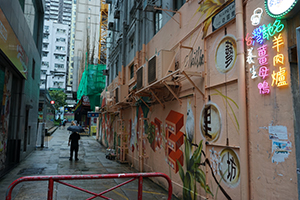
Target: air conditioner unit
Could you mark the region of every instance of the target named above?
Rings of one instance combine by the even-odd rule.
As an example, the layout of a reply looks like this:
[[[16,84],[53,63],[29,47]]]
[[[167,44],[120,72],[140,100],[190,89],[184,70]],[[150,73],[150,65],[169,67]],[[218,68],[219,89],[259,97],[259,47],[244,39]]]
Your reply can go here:
[[[108,30],[113,31],[114,29],[114,22],[109,22],[108,25]]]
[[[146,85],[144,84],[145,82],[145,75],[144,68],[146,68],[146,65],[145,64],[143,65],[139,68],[138,68],[136,72],[137,82],[136,86],[137,90],[143,89],[142,88]]]
[[[113,103],[113,99],[112,99],[109,91],[107,91],[105,95],[106,99],[106,104],[107,106],[111,106]]]
[[[128,85],[119,85],[115,90],[116,103],[122,102],[128,94]]]
[[[167,74],[168,70],[168,69],[174,57],[175,53],[174,51],[165,50],[161,50],[155,55],[150,58],[148,62],[148,84],[150,84],[153,82],[162,78]],[[169,70],[171,71],[175,71],[175,63],[173,60],[173,62],[170,69]]]

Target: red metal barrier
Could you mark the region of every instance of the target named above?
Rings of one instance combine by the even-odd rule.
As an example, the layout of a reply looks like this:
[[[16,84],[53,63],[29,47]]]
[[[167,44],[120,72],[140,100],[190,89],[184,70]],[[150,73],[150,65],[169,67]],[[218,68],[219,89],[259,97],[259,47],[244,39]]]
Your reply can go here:
[[[88,175],[65,175],[43,176],[30,176],[22,177],[18,179],[11,183],[7,190],[6,195],[6,200],[11,200],[12,191],[16,185],[22,182],[29,181],[48,181],[48,196],[47,200],[53,200],[53,185],[55,181],[59,183],[76,189],[93,195],[95,195],[87,199],[88,200],[93,199],[99,197],[106,199],[112,199],[102,195],[122,186],[135,180],[138,179],[138,200],[142,200],[142,193],[143,177],[161,177],[165,178],[168,182],[169,186],[168,193],[168,200],[171,200],[172,192],[172,185],[171,180],[166,174],[162,173],[158,173],[154,172],[155,173],[134,173],[114,174],[110,174]],[[98,194],[78,187],[61,181],[64,180],[76,180],[97,179],[114,179],[118,178],[133,178],[113,187],[102,192]]]

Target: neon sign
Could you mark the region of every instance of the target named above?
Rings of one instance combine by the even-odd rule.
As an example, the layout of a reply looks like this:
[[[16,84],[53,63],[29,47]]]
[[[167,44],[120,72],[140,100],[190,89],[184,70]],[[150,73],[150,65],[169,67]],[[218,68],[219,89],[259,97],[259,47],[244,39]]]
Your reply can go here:
[[[286,78],[285,79],[286,75],[286,72],[285,67],[281,68],[282,67],[279,67],[279,71],[277,72],[273,71],[272,78],[272,87],[274,84],[278,86],[276,87],[279,87],[287,85]]]
[[[299,6],[299,4],[296,4],[300,1],[296,0],[265,0],[265,7],[268,14],[269,15],[274,18],[279,18],[279,19],[284,17],[289,14],[292,10],[294,8],[297,6]],[[298,9],[294,9],[294,11],[296,10]]]
[[[253,48],[252,46],[251,48],[246,50],[248,51],[247,61],[246,61],[248,64],[255,63],[253,59],[256,57],[256,56],[252,54]]]
[[[263,37],[263,39],[265,39],[269,40],[269,38],[274,36],[276,33],[280,33],[283,30],[284,26],[285,25],[281,24],[281,21],[277,19],[273,24],[269,23],[268,26],[264,25],[260,26],[262,27]]]
[[[269,94],[270,91],[268,82],[266,82],[265,79],[263,83],[259,83],[258,86],[260,93],[261,94]]]
[[[251,34],[248,33],[245,38],[245,41],[248,47],[248,53],[245,61],[249,64],[254,64],[249,70],[251,74],[251,79],[255,79],[259,76],[264,80],[257,85],[260,94],[270,94],[270,86],[277,87],[281,87],[287,85],[286,77],[287,73],[284,64],[285,61],[284,54],[280,53],[282,48],[285,43],[281,33],[280,33],[284,28],[284,26],[278,18],[272,23],[267,24],[269,25],[262,25],[254,29]],[[269,63],[268,46],[265,42],[270,40],[272,41],[272,45],[270,49],[274,49],[276,51],[276,55],[271,58],[271,64],[279,70],[269,70]],[[258,44],[260,46],[256,49],[257,51],[257,56],[253,54],[255,44]],[[255,57],[257,59],[259,66],[255,68]],[[268,79],[267,79],[271,75],[272,81],[269,85]],[[256,71],[258,67],[258,72]]]
[[[252,74],[251,79],[254,79],[258,77],[257,75],[256,68],[253,64],[252,68],[250,68],[250,73]]]
[[[255,9],[252,16],[251,17],[251,21],[253,26],[258,26],[256,25],[260,24],[261,17],[263,12],[263,9],[262,8],[258,8],[256,9]]]

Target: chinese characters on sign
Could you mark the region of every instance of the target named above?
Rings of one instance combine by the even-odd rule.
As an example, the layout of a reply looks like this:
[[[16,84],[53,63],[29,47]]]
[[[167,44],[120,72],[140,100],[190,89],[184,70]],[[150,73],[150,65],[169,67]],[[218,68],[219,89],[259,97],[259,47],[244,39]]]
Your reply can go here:
[[[270,85],[274,87],[279,87],[287,85],[286,76],[286,69],[284,66],[284,54],[281,53],[281,49],[284,44],[284,40],[280,32],[283,30],[284,26],[279,19],[275,19],[274,23],[270,23],[266,26],[267,25],[258,26],[260,27],[254,29],[251,36],[248,32],[245,38],[246,45],[248,45],[246,62],[250,65],[253,65],[250,68],[251,78],[254,79],[258,77],[258,76],[262,78],[262,82],[258,83],[258,87],[260,94],[270,94]],[[268,51],[268,44],[265,43],[272,40],[272,49],[276,51],[277,53],[270,62],[268,62],[269,58]],[[254,45],[260,45],[257,49],[257,56],[253,54],[254,49]],[[255,65],[254,66],[256,57],[259,65],[258,74]],[[277,69],[270,74],[270,64]],[[269,75],[271,75],[272,83],[268,82]]]
[[[233,149],[227,148],[226,148],[221,151],[220,156],[219,171],[223,181],[231,187],[235,187],[239,182],[240,172],[240,168],[239,159],[236,153]]]
[[[233,49],[233,45],[230,41],[226,41],[225,44],[226,44],[225,47],[225,68],[229,68],[228,67],[233,61],[233,57],[234,57],[233,53],[234,53]]]
[[[272,86],[277,85],[277,87],[287,85],[286,78],[286,72],[285,67],[281,67],[280,65],[283,65],[284,63],[284,55],[282,54],[280,54],[280,46],[284,44],[283,38],[282,37],[280,33],[278,36],[279,37],[274,36],[273,45],[272,49],[273,48],[275,48],[277,52],[277,56],[276,54],[273,59],[273,64],[276,68],[277,65],[279,65],[279,71],[275,72],[275,70],[273,71],[272,78]]]
[[[214,31],[218,29],[231,20],[235,18],[235,3],[234,1],[227,6],[221,11],[219,13],[212,17],[212,30]]]
[[[236,61],[237,54],[236,47],[236,41],[234,37],[230,35],[227,35],[223,37],[219,43],[215,53],[215,62],[217,70],[221,73],[226,73],[230,71],[234,66]]]

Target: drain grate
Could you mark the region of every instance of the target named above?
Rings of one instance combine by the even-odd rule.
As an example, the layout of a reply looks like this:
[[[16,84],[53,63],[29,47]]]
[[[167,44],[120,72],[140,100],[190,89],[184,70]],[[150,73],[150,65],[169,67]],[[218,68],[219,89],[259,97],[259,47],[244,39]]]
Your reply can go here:
[[[31,175],[42,174],[42,172],[43,172],[45,168],[25,168],[21,169],[18,173],[18,175]]]

